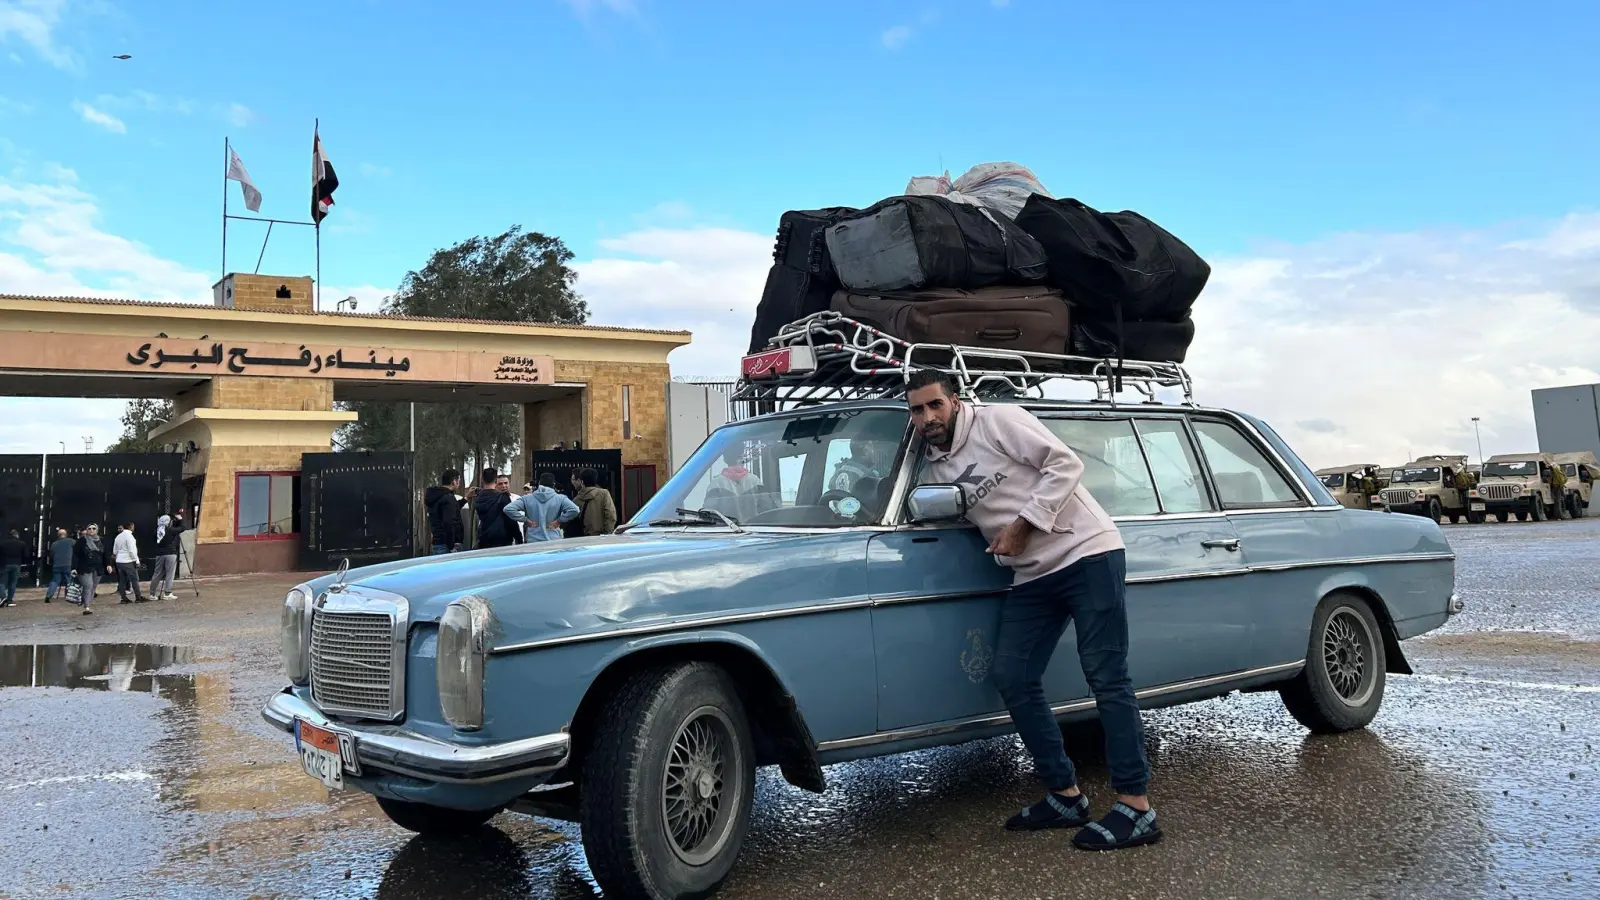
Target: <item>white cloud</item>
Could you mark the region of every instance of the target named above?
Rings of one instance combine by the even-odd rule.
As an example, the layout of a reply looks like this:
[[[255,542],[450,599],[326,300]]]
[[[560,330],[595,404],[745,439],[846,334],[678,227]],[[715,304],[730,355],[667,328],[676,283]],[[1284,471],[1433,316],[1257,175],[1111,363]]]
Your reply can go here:
[[[881,42],[886,49],[893,50],[899,50],[908,42],[913,33],[913,28],[908,25],[895,25],[883,31],[881,35]]]
[[[80,101],[74,101],[73,108],[80,114],[84,121],[101,127],[109,131],[119,134],[126,134],[127,130],[125,123],[120,119],[112,115]]]
[[[82,64],[75,53],[57,43],[55,31],[61,20],[61,13],[66,4],[65,0],[8,0],[0,3],[0,43],[10,43],[15,40],[27,45],[42,59],[55,67],[66,70],[78,70]],[[14,63],[21,64],[22,58],[14,52],[7,54]]]
[[[393,169],[368,162],[361,162],[357,167],[360,174],[369,178],[385,178],[391,176]]]
[[[1600,382],[1600,365],[1593,352],[1600,336],[1600,215],[1572,215],[1517,241],[1499,232],[1350,234],[1248,256],[1212,259],[1213,275],[1196,308],[1197,338],[1187,357],[1200,403],[1242,410],[1266,419],[1314,466],[1375,459],[1388,464],[1428,452],[1476,453],[1470,417],[1480,415],[1486,453],[1534,449],[1530,390],[1544,386]],[[689,329],[695,341],[672,356],[674,375],[715,376],[735,374],[770,261],[771,235],[718,228],[647,228],[602,241],[600,255],[577,264],[579,283],[596,323]]]
[[[224,118],[232,125],[236,127],[247,127],[258,121],[258,115],[251,108],[239,103],[231,103],[224,109]]]
[[[144,90],[134,90],[124,96],[104,94],[97,97],[95,102],[98,107],[105,109],[132,110],[187,115],[194,111],[194,102],[187,99],[160,95]]]

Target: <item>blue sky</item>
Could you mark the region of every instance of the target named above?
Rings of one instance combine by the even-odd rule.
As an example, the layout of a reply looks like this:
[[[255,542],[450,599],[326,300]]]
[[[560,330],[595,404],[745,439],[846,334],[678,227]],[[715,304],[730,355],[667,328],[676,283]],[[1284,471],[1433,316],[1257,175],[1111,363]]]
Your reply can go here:
[[[262,215],[306,217],[312,119],[343,182],[322,239],[324,284],[374,300],[437,247],[517,223],[564,237],[582,262],[580,285],[605,321],[687,325],[706,338],[674,359],[687,375],[732,371],[724,337],[746,329],[776,219],[783,209],[871,202],[902,190],[908,178],[1000,159],[1026,163],[1055,194],[1146,213],[1189,242],[1216,266],[1192,362],[1231,403],[1283,404],[1277,419],[1331,455],[1350,445],[1393,456],[1398,442],[1458,442],[1461,415],[1483,414],[1509,442],[1527,441],[1527,388],[1591,375],[1588,357],[1550,358],[1530,332],[1482,353],[1502,375],[1486,387],[1460,348],[1426,352],[1417,370],[1362,367],[1362,391],[1426,376],[1475,412],[1428,419],[1403,436],[1340,408],[1337,393],[1289,404],[1270,352],[1255,383],[1239,375],[1240,349],[1262,353],[1266,321],[1284,346],[1311,324],[1430,310],[1443,317],[1505,298],[1554,296],[1587,327],[1597,302],[1588,272],[1596,221],[1600,5],[1541,3],[1538,13],[1493,3],[1340,4],[995,2],[709,3],[609,0],[458,4],[383,2],[237,4],[92,0],[0,0],[0,216],[0,292],[73,286],[143,296],[194,296],[219,273],[218,204],[227,135],[265,196]],[[262,271],[311,272],[310,233],[276,230]],[[232,227],[229,268],[254,267],[260,228]],[[62,246],[111,244],[131,255],[124,263],[73,260]],[[1398,324],[1431,344],[1445,321],[1423,318]],[[42,238],[20,225],[50,209],[56,231]],[[1359,347],[1375,333],[1370,324],[1322,345]],[[1537,282],[1555,268],[1571,281]],[[1303,352],[1280,362],[1303,369]]]

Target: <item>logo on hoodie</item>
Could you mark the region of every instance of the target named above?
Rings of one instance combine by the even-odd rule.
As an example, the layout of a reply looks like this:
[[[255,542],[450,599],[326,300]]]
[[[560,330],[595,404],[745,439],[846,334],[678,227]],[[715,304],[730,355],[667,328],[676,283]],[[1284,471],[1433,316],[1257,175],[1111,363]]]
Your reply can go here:
[[[969,496],[969,502],[977,502],[982,500],[1008,477],[1002,472],[997,472],[986,477],[975,475],[977,464],[973,463],[966,467],[962,474],[952,479],[953,483],[970,487]]]

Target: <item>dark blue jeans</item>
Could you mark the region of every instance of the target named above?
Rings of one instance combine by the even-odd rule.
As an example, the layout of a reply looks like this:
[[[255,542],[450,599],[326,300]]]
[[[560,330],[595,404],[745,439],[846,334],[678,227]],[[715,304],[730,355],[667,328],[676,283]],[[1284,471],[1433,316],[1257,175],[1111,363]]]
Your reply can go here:
[[[435,543],[431,547],[431,551],[433,555],[446,554],[451,552],[451,547],[445,544]]]
[[[52,577],[48,585],[46,596],[53,598],[57,593],[58,588],[64,592],[67,585],[72,583],[72,569],[70,565],[65,567],[52,567]]]
[[[1036,772],[1052,791],[1064,790],[1077,784],[1074,766],[1066,754],[1060,729],[1043,690],[1042,678],[1069,622],[1076,623],[1077,647],[1085,679],[1094,696],[1105,736],[1107,763],[1114,789],[1120,794],[1138,796],[1146,794],[1150,768],[1144,751],[1142,720],[1127,668],[1128,630],[1125,602],[1126,552],[1119,550],[1079,560],[1061,571],[1015,586],[1004,602],[991,677],[1009,710],[1018,732],[1034,759]]]
[[[21,575],[21,567],[17,565],[6,565],[0,573],[0,591],[3,591],[3,598],[0,598],[0,602],[10,603],[14,601],[15,591]]]

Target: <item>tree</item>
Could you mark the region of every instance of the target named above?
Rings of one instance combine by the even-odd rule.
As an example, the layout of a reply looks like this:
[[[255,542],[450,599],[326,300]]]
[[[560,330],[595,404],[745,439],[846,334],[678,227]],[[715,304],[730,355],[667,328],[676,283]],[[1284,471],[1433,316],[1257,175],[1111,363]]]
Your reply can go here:
[[[172,401],[153,399],[136,399],[129,402],[121,418],[123,433],[118,441],[106,447],[105,452],[116,453],[159,452],[163,449],[160,443],[149,441],[148,432],[169,420],[173,414]]]
[[[495,237],[474,237],[434,253],[422,268],[406,274],[397,293],[383,303],[384,314],[583,325],[589,310],[575,289],[577,273],[568,266],[574,256],[560,239],[514,227]],[[461,469],[470,485],[475,471],[487,466],[503,467],[518,451],[521,438],[515,405],[421,404],[416,404],[416,468],[429,479],[445,468]],[[409,447],[411,427],[409,403],[359,401],[344,406],[359,413],[360,419],[340,431],[339,442],[344,449],[403,450]]]

